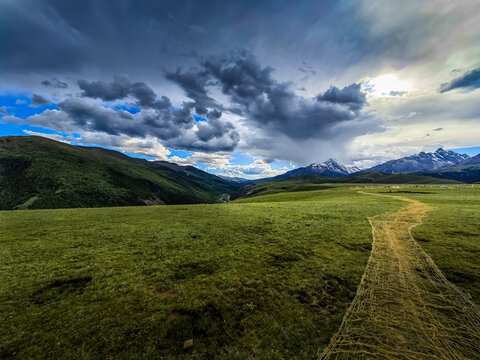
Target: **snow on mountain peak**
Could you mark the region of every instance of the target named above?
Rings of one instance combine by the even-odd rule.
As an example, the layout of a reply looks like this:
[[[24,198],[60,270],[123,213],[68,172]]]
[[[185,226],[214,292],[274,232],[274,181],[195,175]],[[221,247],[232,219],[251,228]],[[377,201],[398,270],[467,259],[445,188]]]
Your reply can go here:
[[[347,167],[344,166],[339,163],[336,159],[332,158],[329,159],[321,163],[314,163],[309,166],[310,167],[317,170],[322,169],[334,172],[343,173],[348,173],[350,172]]]
[[[465,154],[460,154],[450,150],[444,150],[443,148],[439,148],[434,152],[430,152],[428,153],[423,151],[417,154],[394,160],[389,161],[366,170],[364,171],[376,171],[386,173],[394,173],[415,171],[424,170],[431,170],[444,168],[456,165],[461,162],[469,158],[469,156]]]
[[[313,163],[307,167],[315,171],[327,171],[336,173],[344,175],[352,174],[361,170],[357,166],[351,166],[343,165],[334,158],[331,158],[321,163]]]

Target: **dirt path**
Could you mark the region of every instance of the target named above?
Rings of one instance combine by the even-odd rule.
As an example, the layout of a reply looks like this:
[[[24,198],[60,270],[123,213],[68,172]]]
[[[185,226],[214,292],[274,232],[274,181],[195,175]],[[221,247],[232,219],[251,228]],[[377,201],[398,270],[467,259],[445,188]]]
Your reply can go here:
[[[372,252],[355,298],[346,313],[338,332],[332,338],[329,346],[319,355],[320,359],[480,359],[480,310],[469,298],[454,285],[448,281],[433,261],[411,236],[411,229],[422,223],[423,216],[433,208],[418,201],[402,197],[394,197],[409,204],[396,213],[389,213],[369,218],[373,235]],[[388,196],[378,194],[359,192],[366,195],[377,196]]]

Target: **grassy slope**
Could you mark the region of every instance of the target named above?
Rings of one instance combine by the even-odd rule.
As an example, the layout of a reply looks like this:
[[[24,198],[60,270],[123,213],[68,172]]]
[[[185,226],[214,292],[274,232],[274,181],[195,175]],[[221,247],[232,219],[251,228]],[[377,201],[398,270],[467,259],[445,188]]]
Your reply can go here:
[[[480,212],[480,187],[476,185],[472,188],[467,186],[448,189],[431,189],[432,194],[405,195],[412,197],[436,207],[435,211],[429,213],[422,226],[414,229],[413,234],[425,251],[429,254],[444,273],[447,278],[472,295],[474,301],[480,305],[480,228],[478,224]]]
[[[158,207],[138,207],[0,212],[1,231],[0,236],[0,318],[0,357],[16,355],[20,358],[158,358],[161,354],[166,359],[312,359],[328,342],[340,323],[344,312],[354,296],[370,252],[371,230],[365,217],[398,209],[402,204],[394,200],[379,201],[344,189],[330,189],[317,191],[270,195],[226,204]],[[182,350],[184,341],[194,338],[194,348]]]
[[[464,182],[473,183],[480,181],[480,164],[476,163],[471,163],[473,164],[460,165],[449,168],[429,171],[417,172],[422,175],[431,176],[440,178],[456,180]]]
[[[303,175],[285,179],[281,179],[267,182],[256,183],[247,185],[237,191],[233,196],[235,198],[249,197],[262,195],[266,195],[278,193],[319,190],[333,187],[335,183],[338,184],[355,184],[356,187],[359,184],[369,185],[374,184],[418,184],[422,185],[431,184],[456,184],[456,181],[440,179],[430,177],[406,174],[395,174],[365,173],[346,177],[336,178],[332,178],[309,175]]]
[[[447,278],[472,296],[473,301],[480,305],[480,229],[478,225],[480,210],[480,185],[451,185],[447,186],[425,185],[419,188],[406,185],[398,189],[371,188],[367,191],[408,197],[431,205],[436,208],[427,214],[422,225],[413,229],[412,234],[422,247],[431,257]]]
[[[458,184],[440,185],[433,184],[417,185],[407,184],[387,189],[380,185],[365,185],[367,191],[403,196],[418,200],[434,206],[435,210],[428,213],[422,226],[413,228],[413,236],[433,259],[448,279],[470,294],[476,303],[480,305],[480,229],[478,225],[478,218],[480,211],[480,185],[462,185]],[[294,193],[298,189],[294,186],[290,187],[282,193],[278,187],[274,186],[264,192],[270,192],[270,195],[239,199],[235,202],[266,201],[287,201],[294,198],[311,198],[308,192]],[[302,186],[314,188],[344,187],[346,192],[353,191],[348,185],[318,184],[307,184]]]
[[[142,160],[130,158],[120,153],[103,149],[77,147],[43,138],[42,137],[0,137],[0,209],[25,208],[55,208],[133,205],[172,203],[205,203],[218,201],[223,194],[232,192],[238,185],[221,179],[191,167],[179,167],[172,164],[152,163]]]

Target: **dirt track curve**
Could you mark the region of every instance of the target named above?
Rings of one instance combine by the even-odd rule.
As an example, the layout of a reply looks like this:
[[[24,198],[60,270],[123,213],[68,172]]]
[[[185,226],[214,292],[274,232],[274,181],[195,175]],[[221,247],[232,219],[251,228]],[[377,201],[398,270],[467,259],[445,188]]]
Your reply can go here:
[[[480,359],[480,310],[467,295],[446,279],[434,262],[411,236],[411,229],[422,223],[423,216],[433,208],[418,201],[402,197],[390,196],[409,204],[395,213],[389,213],[369,218],[373,235],[372,251],[355,298],[346,313],[338,331],[332,338],[328,347],[319,355],[319,359],[416,359]],[[389,196],[363,192],[359,192],[366,195],[379,196]]]

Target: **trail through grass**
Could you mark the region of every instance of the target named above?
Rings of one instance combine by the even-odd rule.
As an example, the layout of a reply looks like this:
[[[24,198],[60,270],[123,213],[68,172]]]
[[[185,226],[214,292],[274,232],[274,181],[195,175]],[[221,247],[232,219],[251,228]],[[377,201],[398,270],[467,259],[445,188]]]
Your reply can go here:
[[[385,226],[401,230],[409,243],[410,237],[400,218],[394,225],[395,214],[405,203],[394,196],[384,197],[364,196],[348,185],[333,185],[314,191],[286,192],[241,199],[223,204],[49,210],[0,211],[0,359],[84,359],[247,360],[312,360],[329,344],[354,298],[371,253],[372,231],[368,219],[377,226],[374,244],[378,257],[386,243],[382,238]],[[372,321],[351,323],[372,338],[354,338],[354,331],[348,340],[391,347],[395,352],[408,343],[413,351],[425,351],[428,355],[408,353],[404,358],[479,359],[471,345],[479,341],[473,314],[470,325],[459,324],[472,307],[467,298],[465,308],[457,313],[448,309],[432,309],[432,304],[450,306],[450,300],[439,299],[428,293],[421,300],[430,304],[416,303],[405,312],[395,301],[402,301],[402,289],[448,295],[453,299],[461,296],[437,279],[420,246],[400,244],[399,252],[403,252],[438,282],[409,286],[396,284],[399,275],[383,280],[384,292],[394,291],[386,304],[377,304]],[[433,185],[417,186],[369,187],[368,191],[409,197],[436,208],[424,220],[424,224],[412,229],[413,235],[450,281],[472,295],[473,301],[480,305],[480,230],[478,226],[480,188],[458,186],[445,188]],[[340,355],[330,353],[329,358],[403,358],[359,345],[356,349],[371,351]],[[408,283],[415,280],[410,261],[401,264]],[[437,353],[445,347],[441,341],[454,344],[452,353]],[[395,323],[389,324],[383,319],[391,309]],[[426,335],[434,333],[436,342],[425,344]],[[422,218],[419,214],[405,225],[414,226]],[[420,323],[409,318],[436,315]],[[362,296],[378,296],[366,287]],[[421,328],[429,320],[435,329]],[[341,347],[329,349],[351,351],[346,345]],[[192,340],[194,345],[184,349],[184,344]],[[444,330],[445,324],[458,330]],[[383,279],[370,278],[378,284]],[[400,325],[409,332],[401,333]]]
[[[343,189],[327,189],[314,192],[279,194],[223,204],[47,210],[0,211],[0,359],[163,359],[167,360],[200,359],[258,360],[313,359],[319,349],[327,346],[354,297],[369,257],[371,248],[371,232],[367,217],[399,209],[401,204],[397,200],[381,201]],[[194,345],[184,350],[184,344],[191,340]]]
[[[386,197],[408,202],[408,206],[395,213],[387,213],[369,218],[373,234],[372,252],[355,298],[350,306],[338,331],[319,358],[324,359],[364,359],[368,358],[397,359],[475,359],[480,357],[480,311],[467,295],[446,279],[444,275],[411,235],[411,229],[422,223],[422,218],[432,207],[416,200],[400,197],[361,192],[362,194]]]

